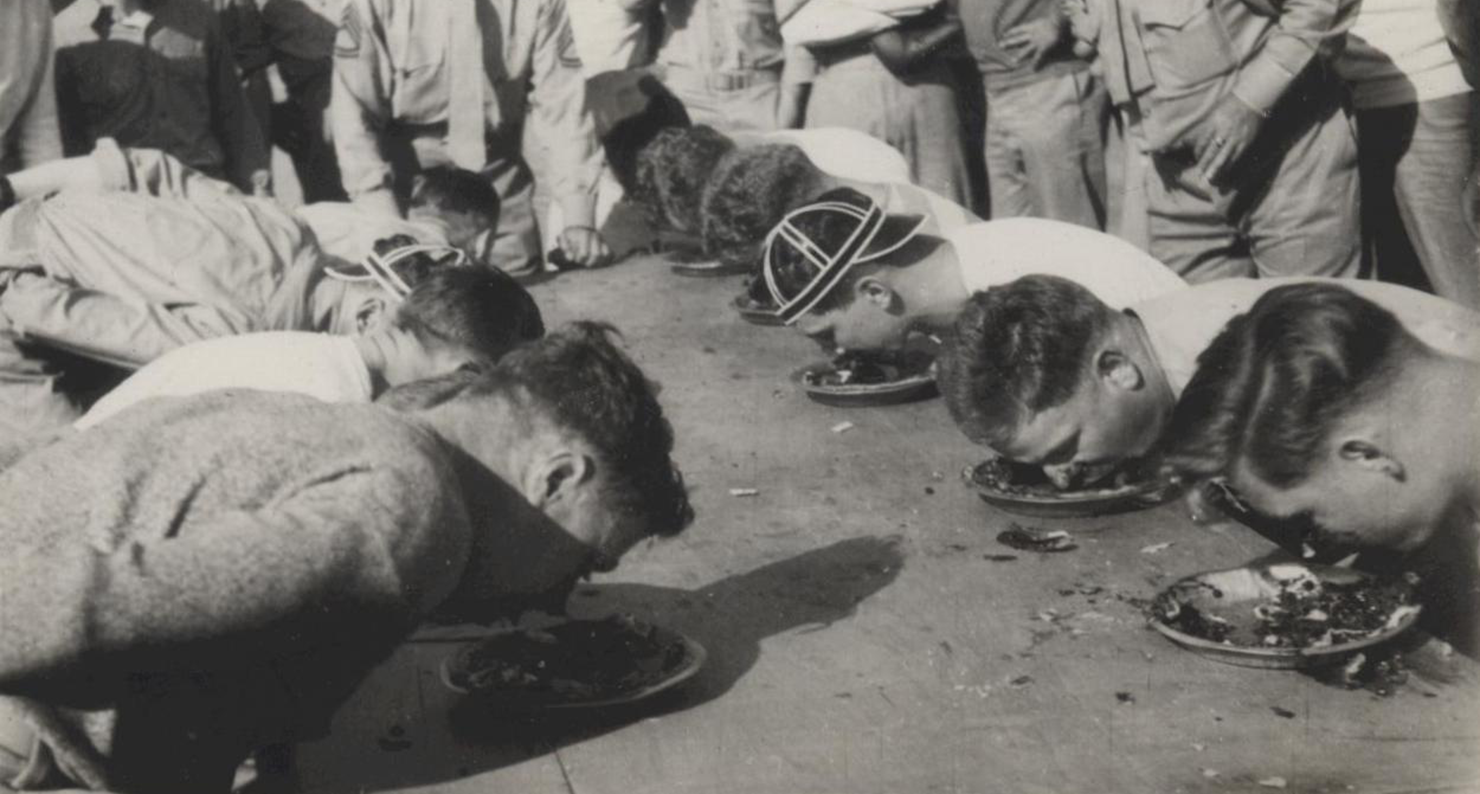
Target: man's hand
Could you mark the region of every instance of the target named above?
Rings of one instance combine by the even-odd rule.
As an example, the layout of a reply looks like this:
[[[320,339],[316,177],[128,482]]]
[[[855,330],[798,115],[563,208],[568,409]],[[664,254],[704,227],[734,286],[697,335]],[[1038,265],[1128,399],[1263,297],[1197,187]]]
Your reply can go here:
[[[1061,0],[1059,9],[1062,16],[1066,19],[1070,35],[1073,40],[1073,50],[1076,57],[1088,59],[1096,53],[1097,49],[1096,43],[1098,35],[1085,0]]]
[[[1056,47],[1066,39],[1068,30],[1066,20],[1057,13],[1049,17],[1022,24],[1009,29],[1002,37],[1001,44],[1004,49],[1012,53],[1019,63],[1029,62],[1036,70]]]
[[[1206,125],[1205,133],[1197,145],[1197,166],[1203,177],[1211,184],[1223,184],[1232,176],[1230,169],[1246,154],[1262,127],[1264,115],[1230,93],[1218,106]]]
[[[565,259],[574,264],[589,268],[604,266],[611,261],[612,253],[599,231],[591,227],[579,226],[572,226],[566,228],[560,235],[558,240],[559,248]]]

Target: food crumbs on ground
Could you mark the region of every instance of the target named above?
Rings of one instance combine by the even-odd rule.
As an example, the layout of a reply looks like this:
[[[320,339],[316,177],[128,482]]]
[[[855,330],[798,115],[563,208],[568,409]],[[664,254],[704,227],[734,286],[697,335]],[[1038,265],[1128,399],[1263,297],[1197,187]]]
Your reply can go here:
[[[1200,743],[1192,743],[1191,746],[1195,751],[1200,752],[1205,751],[1205,745]]]
[[[1022,675],[1010,681],[1011,685],[1019,687],[1026,686],[1034,682],[1034,678],[1030,675]]]
[[[1007,529],[997,535],[996,540],[1004,545],[1018,550],[1050,553],[1070,551],[1079,548],[1072,536],[1061,530],[1046,530],[1034,527],[1024,527],[1012,521]]]
[[[751,497],[759,495],[759,490],[754,488],[729,488],[729,494],[734,497]]]
[[[1164,542],[1146,546],[1139,551],[1143,554],[1156,554],[1164,551],[1174,545],[1172,542]]]
[[[1278,706],[1271,706],[1271,711],[1277,716],[1288,719],[1292,719],[1296,717],[1296,713]]]
[[[1220,773],[1216,770],[1209,768],[1204,768],[1202,771],[1202,775],[1206,778],[1211,779],[1219,777]]]
[[[1136,703],[1136,698],[1132,693],[1124,691],[1114,693],[1118,702],[1123,704]]]
[[[923,491],[928,495],[934,495],[935,491],[933,487],[926,486]]]
[[[1286,788],[1288,784],[1285,778],[1276,776],[1259,780],[1258,785],[1269,788],[1275,788],[1282,789]]]
[[[1018,559],[1017,555],[1003,554],[985,554],[982,559],[995,562],[1002,562],[1013,561]]]
[[[848,431],[854,429],[855,424],[849,421],[844,421],[836,424],[831,427],[831,432],[835,434],[840,434]]]

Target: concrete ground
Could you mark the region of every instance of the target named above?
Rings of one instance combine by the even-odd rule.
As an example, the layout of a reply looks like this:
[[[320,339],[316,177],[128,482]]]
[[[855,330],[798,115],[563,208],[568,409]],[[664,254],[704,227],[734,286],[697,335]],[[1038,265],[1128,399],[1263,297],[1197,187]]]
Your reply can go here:
[[[520,792],[524,794],[1005,792],[1009,794],[1085,792],[1424,792],[1480,790],[1480,688],[1472,661],[1442,658],[1389,698],[1326,686],[1302,674],[1230,667],[1186,653],[1147,628],[1136,604],[1182,575],[1244,563],[1273,551],[1272,544],[1242,525],[1194,526],[1180,503],[1116,517],[1048,522],[1017,518],[989,508],[963,487],[958,472],[983,456],[955,431],[939,400],[888,408],[840,409],[812,404],[788,378],[794,369],[817,358],[816,347],[791,331],[743,325],[727,306],[738,280],[682,280],[651,256],[601,271],[566,274],[534,290],[549,319],[604,318],[621,328],[635,357],[658,382],[678,436],[678,452],[700,517],[684,536],[633,551],[619,571],[577,589],[571,609],[587,617],[622,611],[685,632],[709,648],[708,666],[684,687],[642,705],[602,712],[526,716],[486,713],[440,686],[434,668],[455,644],[407,643],[363,688],[336,720],[333,738],[302,750],[302,780],[309,791]],[[993,540],[1012,521],[1069,530],[1081,544],[1077,551],[1048,555],[1014,552]],[[731,496],[730,488],[756,488],[755,496]]]

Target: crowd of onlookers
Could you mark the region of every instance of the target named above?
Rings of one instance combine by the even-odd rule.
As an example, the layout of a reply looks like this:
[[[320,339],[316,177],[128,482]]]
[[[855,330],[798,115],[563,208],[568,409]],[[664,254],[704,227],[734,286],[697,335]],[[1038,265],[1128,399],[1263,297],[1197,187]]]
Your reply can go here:
[[[1461,0],[541,0],[506,3],[345,0],[21,0],[5,4],[0,75],[0,172],[90,151],[99,139],[160,151],[251,194],[272,194],[272,147],[289,154],[303,202],[350,201],[387,217],[404,214],[417,174],[433,166],[456,166],[483,174],[502,200],[498,224],[479,244],[476,257],[517,275],[540,268],[549,250],[564,264],[597,265],[613,258],[600,227],[611,202],[600,143],[614,126],[652,102],[653,87],[679,100],[690,121],[728,134],[842,127],[866,132],[903,154],[913,183],[989,217],[1038,216],[1105,229],[1139,246],[1192,282],[1232,275],[1372,276],[1421,285],[1470,307],[1480,306],[1480,201],[1476,169],[1480,122],[1477,10]],[[540,164],[539,205],[553,208],[538,219],[530,161]]]

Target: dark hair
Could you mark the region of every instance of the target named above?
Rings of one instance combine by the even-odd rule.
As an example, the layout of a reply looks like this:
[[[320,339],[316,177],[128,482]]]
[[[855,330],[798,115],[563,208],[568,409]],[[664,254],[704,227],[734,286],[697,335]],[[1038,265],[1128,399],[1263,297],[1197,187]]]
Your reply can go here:
[[[705,253],[728,265],[759,268],[764,239],[774,226],[789,212],[810,202],[815,194],[819,171],[799,147],[789,144],[767,144],[734,151],[725,157],[709,178],[702,197],[701,230]]]
[[[1406,343],[1416,344],[1393,314],[1342,286],[1310,283],[1280,286],[1263,295],[1246,314],[1234,318],[1198,358],[1198,367],[1178,403],[1162,436],[1163,461],[1181,476],[1196,481],[1229,474],[1241,460],[1261,479],[1279,488],[1291,488],[1308,478],[1334,427],[1352,409],[1365,403],[1386,382]]]
[[[691,122],[684,105],[653,76],[647,74],[638,81],[638,88],[649,100],[640,112],[622,119],[612,126],[601,139],[607,162],[615,178],[628,196],[634,196],[639,191],[637,177],[639,155],[666,129],[691,127]]]
[[[459,372],[390,389],[379,401],[399,411],[427,410],[456,399],[499,393],[526,396],[534,409],[550,417],[557,425],[578,435],[591,446],[606,477],[607,500],[615,510],[645,522],[651,535],[670,537],[679,534],[694,518],[681,473],[672,461],[673,434],[650,383],[636,364],[613,343],[614,328],[600,323],[577,322],[512,350],[488,373]]]
[[[975,442],[992,446],[1012,438],[1020,424],[1035,413],[1064,403],[1075,394],[1088,370],[1096,341],[1109,329],[1114,312],[1085,287],[1062,277],[1032,274],[972,295],[955,321],[955,334],[939,360],[941,390],[950,414],[962,431]]]
[[[537,339],[544,335],[544,325],[539,307],[526,289],[509,276],[495,269],[480,267],[440,268],[417,283],[408,297],[396,308],[395,323],[427,341],[428,337],[468,347],[484,356],[491,362],[499,360],[506,352],[520,343]]]
[[[655,227],[696,233],[700,227],[700,207],[704,188],[714,177],[715,168],[727,152],[735,148],[734,141],[710,127],[702,125],[693,127],[662,129],[637,155],[633,189],[629,196],[646,214]]]
[[[410,199],[411,207],[430,207],[442,212],[470,213],[496,222],[501,209],[500,199],[488,179],[475,172],[451,166],[435,166],[419,172]]]

